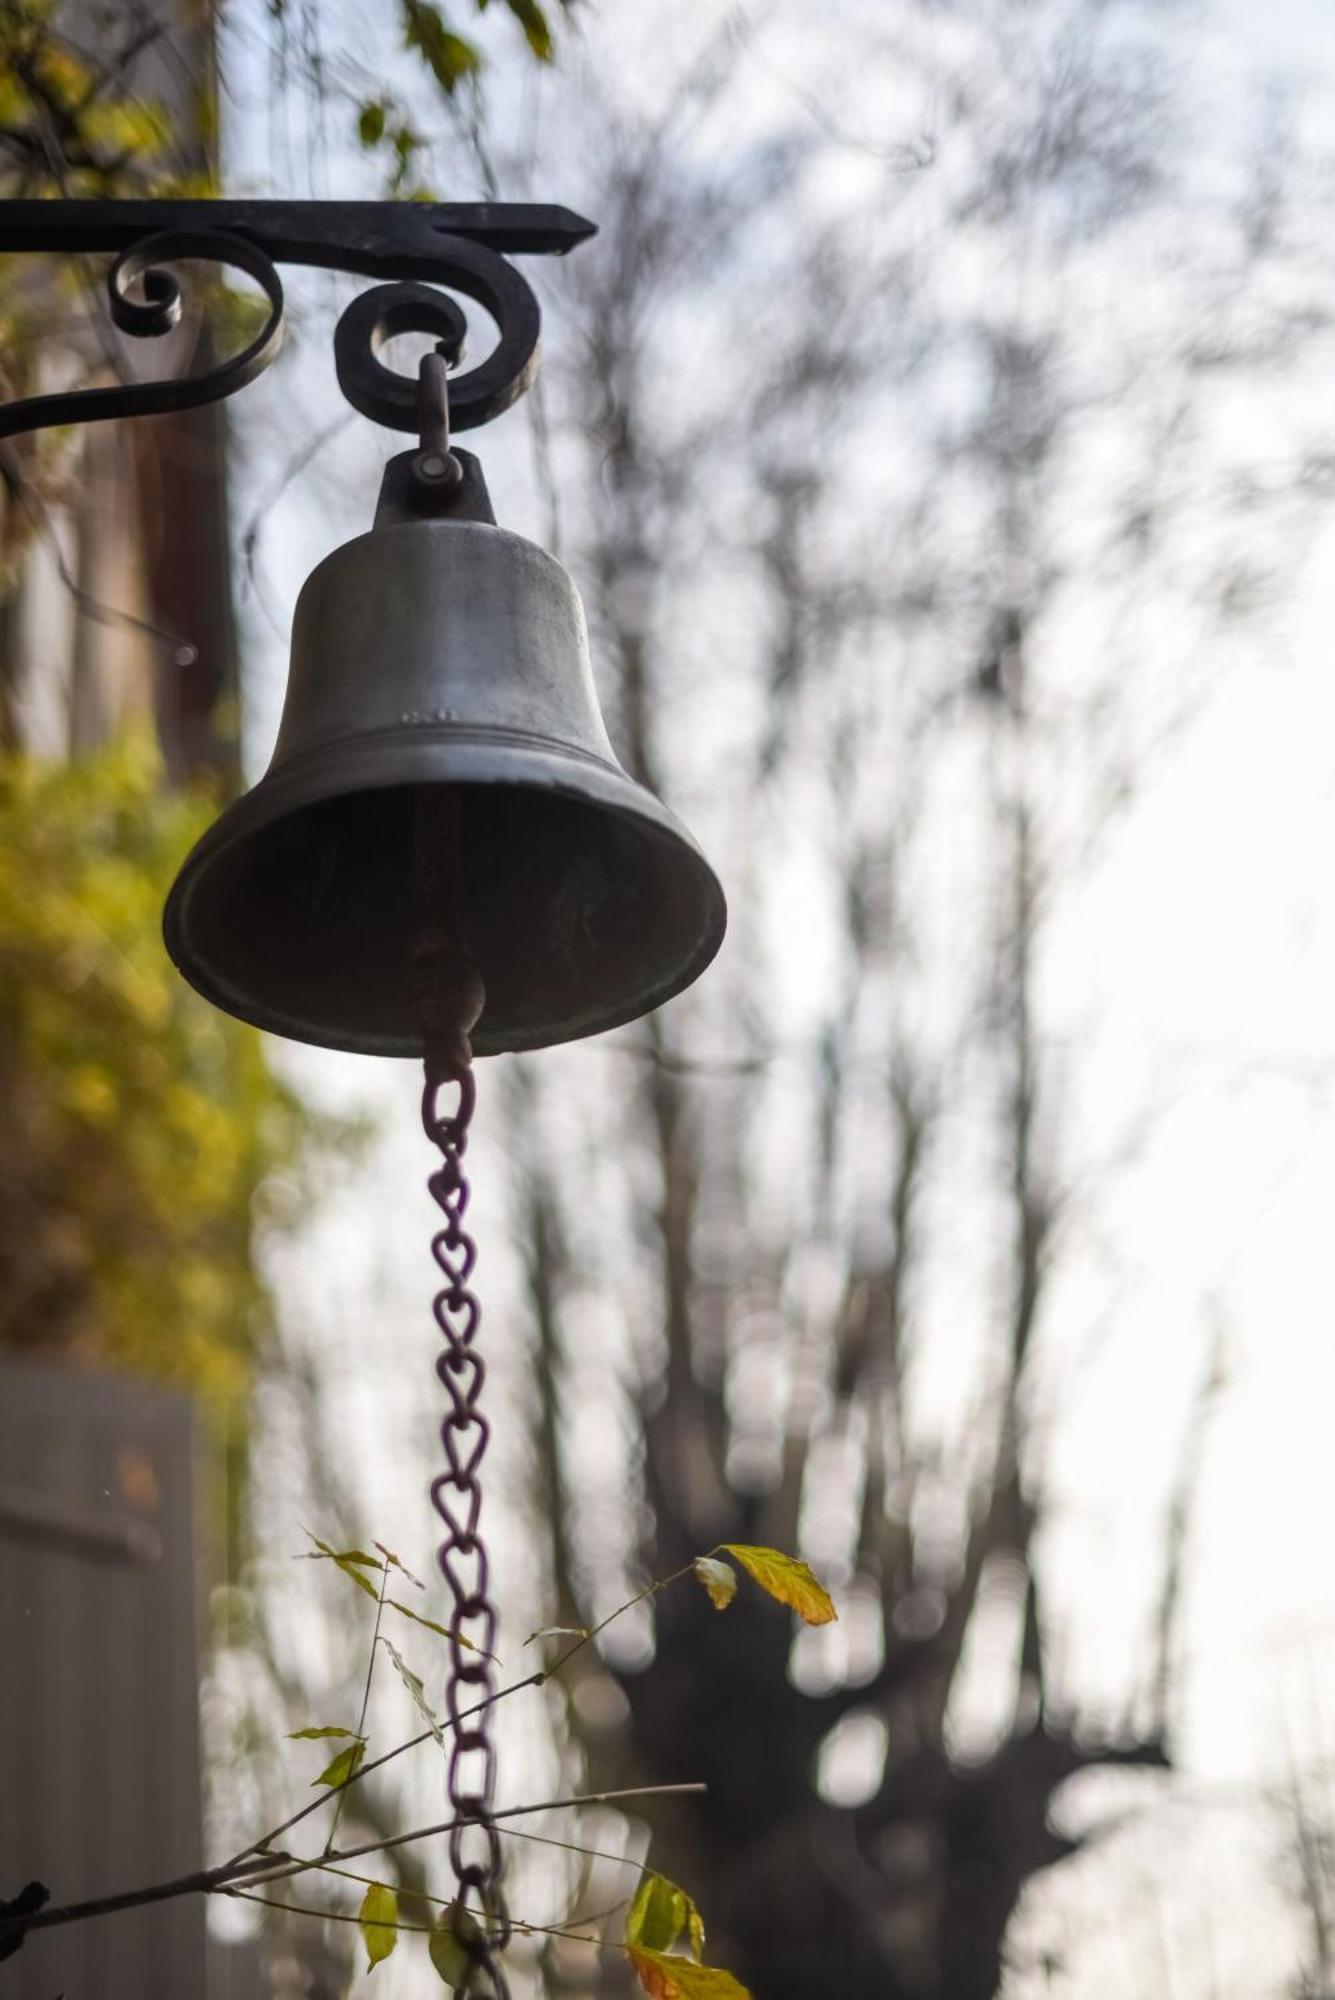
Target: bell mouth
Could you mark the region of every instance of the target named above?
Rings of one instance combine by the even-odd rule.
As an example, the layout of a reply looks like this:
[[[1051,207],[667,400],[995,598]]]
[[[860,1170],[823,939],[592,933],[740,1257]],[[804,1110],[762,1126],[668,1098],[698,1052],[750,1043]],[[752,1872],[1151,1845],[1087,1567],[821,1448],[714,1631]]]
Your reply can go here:
[[[471,1037],[477,1056],[537,1048],[606,1031],[660,1006],[699,975],[721,944],[727,916],[721,886],[688,833],[649,793],[602,759],[492,747],[493,775],[455,775],[440,765],[468,759],[467,746],[415,745],[421,776],[405,769],[405,751],[368,743],[358,758],[342,745],[338,790],[320,753],[272,773],[221,816],[188,857],[167,901],[163,931],[170,956],[189,982],[220,1008],[269,1031],[309,1043],[376,1055],[417,1056],[423,1048],[411,997],[412,962],[421,931],[417,855],[419,794],[445,787],[457,798],[458,879],[467,948],[482,972],[487,1002]],[[389,757],[395,766],[393,782],[375,782]],[[522,759],[522,776],[502,768],[513,757]]]

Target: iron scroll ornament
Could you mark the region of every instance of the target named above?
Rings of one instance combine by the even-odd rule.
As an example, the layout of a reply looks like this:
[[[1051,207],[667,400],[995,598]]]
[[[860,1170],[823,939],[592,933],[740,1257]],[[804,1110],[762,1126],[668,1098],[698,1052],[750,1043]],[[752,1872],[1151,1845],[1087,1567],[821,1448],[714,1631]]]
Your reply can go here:
[[[551,205],[184,201],[23,201],[0,204],[0,252],[117,252],[107,278],[112,322],[135,337],[160,337],[180,322],[182,287],[166,264],[193,257],[244,271],[261,286],[269,306],[262,329],[239,353],[200,374],[34,397],[0,406],[0,440],[56,425],[178,412],[225,398],[258,377],[281,349],[284,296],[277,264],[300,264],[389,279],[347,308],[334,339],[340,389],[357,410],[387,427],[412,432],[417,422],[416,385],[385,367],[378,355],[386,339],[401,331],[433,332],[446,359],[457,362],[462,348],[463,314],[449,297],[419,281],[433,280],[481,304],[498,325],[499,343],[481,364],[451,382],[451,424],[456,431],[478,427],[509,408],[531,383],[537,362],[540,316],[534,292],[507,260],[507,254],[563,254],[594,233],[594,225],[565,209]]]
[[[281,279],[271,260],[254,246],[212,230],[164,230],[121,252],[106,274],[111,320],[122,331],[136,337],[162,337],[181,321],[182,293],[178,279],[163,266],[175,260],[200,259],[243,270],[263,287],[269,310],[259,334],[239,353],[206,372],[179,378],[44,395],[0,406],[0,439],[56,426],[176,412],[222,399],[256,379],[276,356],[282,345],[284,301]],[[138,281],[142,296],[136,299],[130,288]]]
[[[339,320],[334,341],[336,372],[344,398],[362,414],[387,427],[410,433],[419,429],[419,383],[388,368],[377,357],[386,340],[405,332],[436,334],[438,349],[452,365],[462,354],[465,316],[448,296],[416,282],[379,285],[353,301]],[[458,239],[459,259],[449,283],[485,308],[501,330],[498,345],[479,366],[449,380],[449,422],[452,432],[476,428],[504,412],[526,391],[537,370],[541,318],[536,297],[522,276],[493,252]]]

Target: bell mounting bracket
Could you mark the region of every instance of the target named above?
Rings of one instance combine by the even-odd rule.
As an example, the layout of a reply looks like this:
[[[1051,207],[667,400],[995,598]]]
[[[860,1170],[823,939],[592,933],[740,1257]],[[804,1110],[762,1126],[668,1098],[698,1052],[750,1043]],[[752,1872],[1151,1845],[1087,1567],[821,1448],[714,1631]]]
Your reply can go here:
[[[106,281],[112,322],[127,335],[160,338],[180,322],[184,295],[171,265],[198,260],[245,272],[266,295],[263,326],[240,351],[208,369],[166,380],[142,381],[36,396],[0,405],[0,439],[59,425],[182,411],[222,399],[256,379],[277,355],[283,338],[284,296],[277,265],[304,265],[382,280],[345,309],[334,337],[339,388],[355,409],[384,426],[409,433],[419,429],[419,383],[386,367],[379,357],[385,341],[405,331],[435,335],[439,352],[452,367],[461,359],[466,319],[443,286],[483,306],[498,328],[499,342],[480,364],[450,379],[449,422],[455,432],[481,426],[508,409],[531,383],[537,366],[541,314],[535,294],[508,258],[533,254],[563,255],[596,233],[594,225],[564,207],[542,204],[187,200],[28,200],[0,203],[0,253],[113,254]]]

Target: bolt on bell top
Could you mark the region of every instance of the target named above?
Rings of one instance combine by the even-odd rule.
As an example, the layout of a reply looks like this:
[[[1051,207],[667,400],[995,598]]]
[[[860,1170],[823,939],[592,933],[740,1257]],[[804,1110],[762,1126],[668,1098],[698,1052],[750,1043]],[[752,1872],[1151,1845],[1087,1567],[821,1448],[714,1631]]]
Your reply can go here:
[[[414,1056],[423,1050],[412,966],[425,929],[440,919],[423,878],[450,883],[450,922],[485,983],[485,1006],[471,1038],[475,1054],[535,1048],[596,1033],[643,1015],[691,983],[715,955],[724,933],[726,905],[717,879],[685,827],[617,764],[596,699],[581,601],[564,568],[535,544],[495,526],[475,458],[458,452],[465,478],[445,511],[422,518],[407,498],[409,453],[390,461],[374,528],[330,554],[309,577],[296,603],[289,682],[273,762],[255,788],[224,811],[188,856],[168,899],[163,928],[170,956],[194,986],[222,1009],[282,1036],[365,1053]]]

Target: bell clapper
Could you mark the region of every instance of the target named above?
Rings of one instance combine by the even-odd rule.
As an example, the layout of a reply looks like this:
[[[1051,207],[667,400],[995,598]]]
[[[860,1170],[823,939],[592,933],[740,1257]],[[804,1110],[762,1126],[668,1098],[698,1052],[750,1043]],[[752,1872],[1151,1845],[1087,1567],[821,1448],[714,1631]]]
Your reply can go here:
[[[485,984],[467,941],[465,925],[462,810],[460,788],[452,786],[420,786],[413,798],[414,880],[416,937],[410,970],[411,1005],[421,1037],[428,1074],[449,1077],[473,1059],[469,1037],[485,1005]]]

